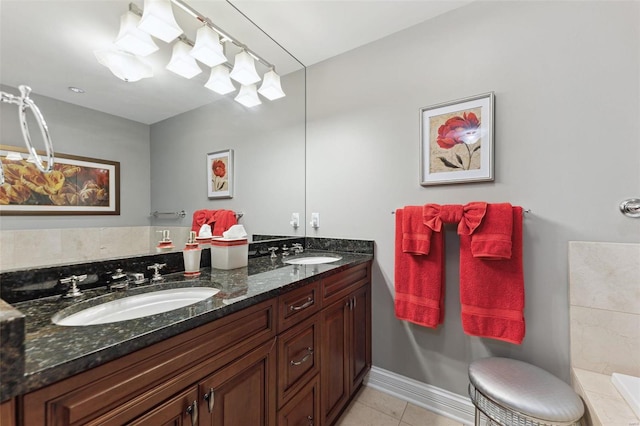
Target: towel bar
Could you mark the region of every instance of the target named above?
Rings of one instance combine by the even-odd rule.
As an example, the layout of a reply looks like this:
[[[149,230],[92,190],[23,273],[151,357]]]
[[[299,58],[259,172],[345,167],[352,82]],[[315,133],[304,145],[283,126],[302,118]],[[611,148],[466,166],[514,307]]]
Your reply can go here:
[[[525,209],[524,211],[523,209],[523,214],[527,214],[532,213],[532,210],[530,209]],[[395,211],[391,211],[391,214],[395,214]],[[622,206],[621,204],[621,208],[622,210]]]

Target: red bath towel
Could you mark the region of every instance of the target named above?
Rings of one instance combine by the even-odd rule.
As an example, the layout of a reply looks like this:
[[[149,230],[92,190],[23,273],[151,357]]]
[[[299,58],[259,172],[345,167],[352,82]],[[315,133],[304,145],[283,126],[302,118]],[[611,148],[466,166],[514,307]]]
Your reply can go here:
[[[522,343],[525,334],[524,307],[524,282],[522,252],[523,244],[522,217],[523,211],[521,207],[511,207],[512,226],[510,259],[485,259],[473,256],[473,235],[460,235],[460,291],[462,323],[465,334],[496,339],[518,344]],[[485,219],[490,223],[494,223],[490,216],[494,210],[488,209]],[[505,245],[497,245],[503,249]],[[504,242],[504,238],[498,241]]]
[[[422,217],[422,207],[408,208],[396,210],[395,261],[395,313],[398,318],[428,327],[435,328],[442,323],[444,316],[444,240],[442,232],[432,232],[428,245],[424,245],[424,240],[415,245],[422,251],[427,247],[428,254],[414,254],[403,249],[404,221],[404,214],[415,212]],[[424,235],[431,232],[412,225],[411,232],[420,235]]]

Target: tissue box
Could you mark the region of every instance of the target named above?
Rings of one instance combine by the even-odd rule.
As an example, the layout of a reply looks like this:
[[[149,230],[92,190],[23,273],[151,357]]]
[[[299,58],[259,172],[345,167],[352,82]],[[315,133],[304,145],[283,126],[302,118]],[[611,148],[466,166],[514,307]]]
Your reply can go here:
[[[248,260],[248,240],[245,238],[237,239],[215,238],[211,240],[211,262],[212,268],[221,269],[225,270],[238,268],[247,266]]]

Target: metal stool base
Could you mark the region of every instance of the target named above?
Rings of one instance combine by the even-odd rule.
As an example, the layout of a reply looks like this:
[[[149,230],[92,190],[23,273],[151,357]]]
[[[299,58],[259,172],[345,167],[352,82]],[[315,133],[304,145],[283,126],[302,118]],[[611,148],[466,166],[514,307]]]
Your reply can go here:
[[[537,419],[504,407],[497,402],[482,393],[470,383],[468,389],[471,400],[475,407],[475,426],[480,426],[483,414],[488,420],[488,425],[511,426],[582,426],[582,418],[576,421],[548,423],[550,422],[541,419]]]

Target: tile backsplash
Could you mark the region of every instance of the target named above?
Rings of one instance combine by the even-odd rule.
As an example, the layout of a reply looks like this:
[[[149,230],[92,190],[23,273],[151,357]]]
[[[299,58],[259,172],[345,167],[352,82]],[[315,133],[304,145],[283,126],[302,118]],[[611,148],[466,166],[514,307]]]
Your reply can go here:
[[[637,358],[640,351],[640,244],[585,242],[569,242],[571,354],[572,366],[578,368],[608,375],[614,372],[640,376],[640,363]]]

